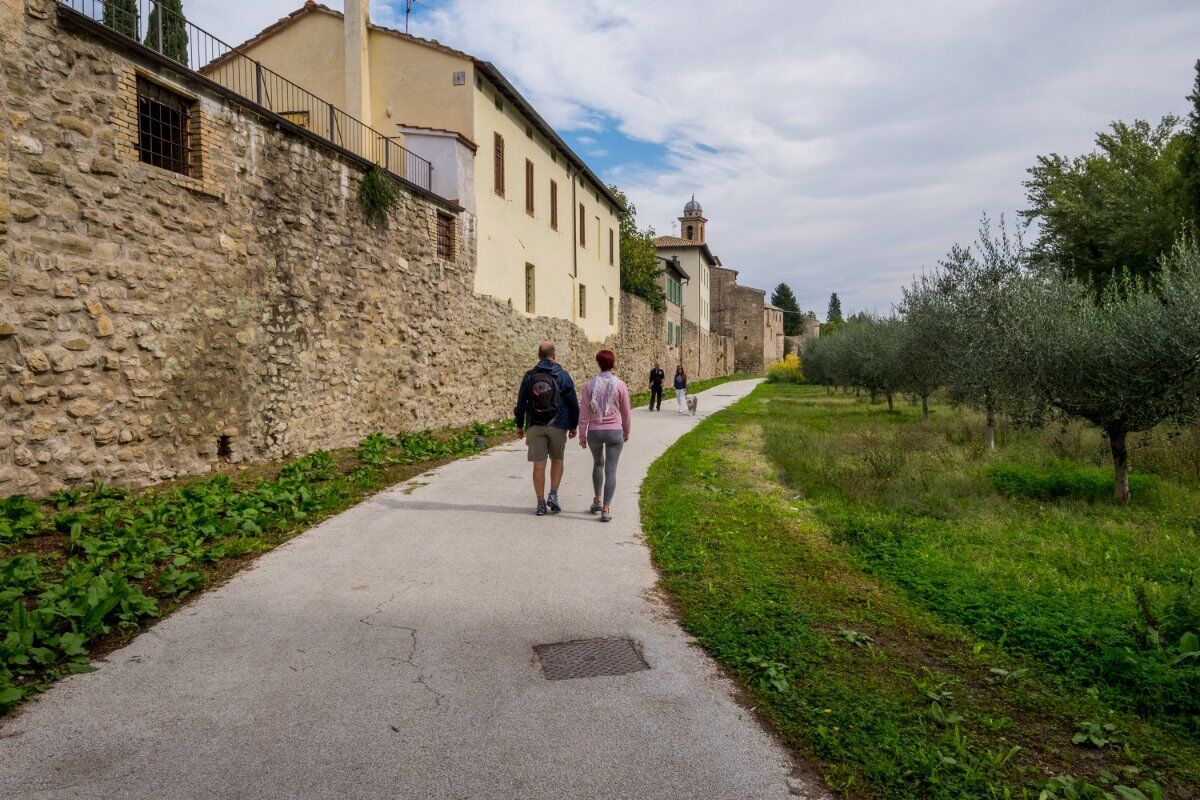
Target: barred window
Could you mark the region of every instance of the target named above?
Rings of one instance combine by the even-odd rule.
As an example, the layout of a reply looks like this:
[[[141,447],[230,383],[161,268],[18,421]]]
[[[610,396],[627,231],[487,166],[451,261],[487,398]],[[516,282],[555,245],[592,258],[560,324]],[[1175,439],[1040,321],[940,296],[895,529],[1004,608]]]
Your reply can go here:
[[[609,325],[611,326],[615,325],[615,303],[613,297],[608,297]]]
[[[581,284],[579,287],[579,318],[586,318],[586,286]]]
[[[535,265],[526,262],[525,269],[525,302],[526,312],[530,314],[535,314]]]
[[[550,183],[550,227],[554,230],[558,230],[558,185],[553,179]]]
[[[454,219],[449,215],[438,212],[437,217],[436,242],[438,259],[454,260]]]
[[[138,149],[141,162],[189,176],[194,171],[192,133],[192,121],[195,102],[140,76],[137,79],[138,136]]]
[[[505,195],[504,150],[504,137],[498,133],[494,133],[494,189],[496,194],[502,197]]]

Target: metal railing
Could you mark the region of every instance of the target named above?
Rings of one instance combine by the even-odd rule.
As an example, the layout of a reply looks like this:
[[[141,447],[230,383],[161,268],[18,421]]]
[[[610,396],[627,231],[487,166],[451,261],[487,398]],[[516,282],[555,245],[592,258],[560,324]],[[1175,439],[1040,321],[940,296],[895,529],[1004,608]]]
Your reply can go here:
[[[58,4],[152,50],[265,110],[383,168],[392,174],[432,193],[432,164],[381,133],[294,83],[195,25],[157,0],[57,0]]]

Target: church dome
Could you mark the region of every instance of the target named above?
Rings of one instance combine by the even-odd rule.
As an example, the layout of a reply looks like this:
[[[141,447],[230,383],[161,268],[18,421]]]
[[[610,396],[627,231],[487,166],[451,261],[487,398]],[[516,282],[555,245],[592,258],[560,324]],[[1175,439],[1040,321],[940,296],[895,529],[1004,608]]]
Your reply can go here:
[[[702,213],[702,207],[696,200],[694,194],[693,194],[690,201],[685,204],[684,209],[684,214],[693,213]]]

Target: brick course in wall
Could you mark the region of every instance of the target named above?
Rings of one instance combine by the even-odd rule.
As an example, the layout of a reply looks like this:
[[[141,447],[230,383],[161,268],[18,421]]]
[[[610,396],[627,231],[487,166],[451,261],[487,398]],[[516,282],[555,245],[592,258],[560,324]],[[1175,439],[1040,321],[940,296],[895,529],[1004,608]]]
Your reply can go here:
[[[452,206],[402,186],[400,204],[383,227],[368,221],[356,199],[364,164],[286,130],[173,70],[64,21],[50,0],[0,0],[0,361],[0,493],[40,494],[90,478],[135,485],[211,470],[224,436],[235,460],[266,459],[352,444],[368,433],[461,425],[508,414],[519,377],[533,362],[541,339],[556,340],[564,365],[579,377],[594,373],[592,345],[570,321],[525,317],[507,306],[474,294],[475,235]],[[188,177],[141,163],[136,149],[135,88],[138,73],[193,98],[199,106],[200,174]],[[621,371],[636,388],[655,357],[667,363],[664,320],[638,299],[623,295],[617,349]],[[727,340],[700,333],[701,373],[727,372],[734,359]],[[455,258],[436,257],[437,214],[455,212]]]

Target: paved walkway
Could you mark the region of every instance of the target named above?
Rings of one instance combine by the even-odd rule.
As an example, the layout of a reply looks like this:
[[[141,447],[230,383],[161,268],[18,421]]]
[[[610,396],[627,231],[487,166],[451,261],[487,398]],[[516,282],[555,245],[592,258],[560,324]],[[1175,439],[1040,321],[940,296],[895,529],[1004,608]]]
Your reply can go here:
[[[633,436],[622,461],[613,523],[605,525],[585,512],[590,500],[590,459],[572,442],[560,516],[532,517],[523,446],[513,442],[474,459],[458,461],[376,496],[262,557],[254,566],[145,633],[101,664],[98,672],[66,679],[0,727],[0,798],[555,798],[787,798],[791,759],[731,697],[731,686],[679,628],[655,593],[656,574],[641,539],[635,490],[651,462],[698,420],[679,416],[665,406],[660,414],[636,409]],[[619,635],[638,640],[652,669],[617,677],[549,681],[542,676],[531,648],[542,643]],[[754,381],[724,384],[700,396],[701,417],[751,391]]]

